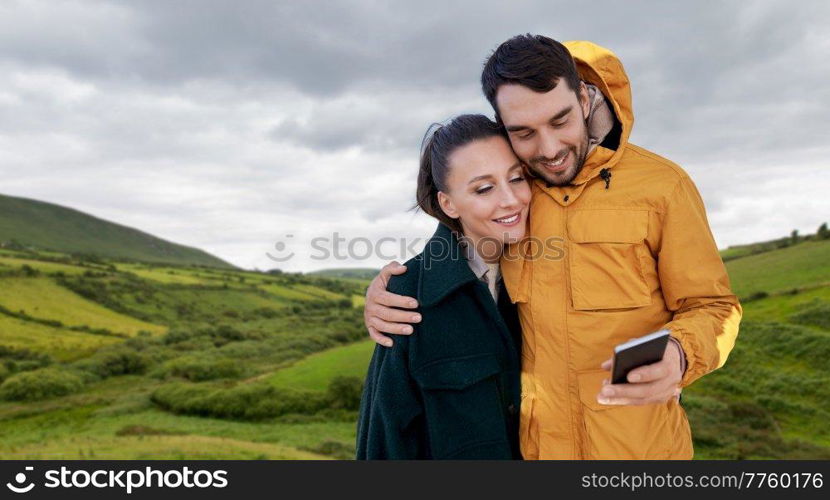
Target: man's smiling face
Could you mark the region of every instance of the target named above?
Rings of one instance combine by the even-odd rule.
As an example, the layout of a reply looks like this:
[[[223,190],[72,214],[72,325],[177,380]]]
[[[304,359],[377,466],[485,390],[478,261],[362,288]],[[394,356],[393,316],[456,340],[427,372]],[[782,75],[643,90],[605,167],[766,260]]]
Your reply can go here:
[[[517,156],[528,165],[531,171],[551,185],[563,186],[569,184],[581,170],[588,150],[589,140],[586,122],[589,106],[586,88],[581,84],[579,98],[563,79],[551,91],[541,93],[519,84],[506,84],[499,87],[496,94],[496,102],[500,117],[507,131],[513,149]]]

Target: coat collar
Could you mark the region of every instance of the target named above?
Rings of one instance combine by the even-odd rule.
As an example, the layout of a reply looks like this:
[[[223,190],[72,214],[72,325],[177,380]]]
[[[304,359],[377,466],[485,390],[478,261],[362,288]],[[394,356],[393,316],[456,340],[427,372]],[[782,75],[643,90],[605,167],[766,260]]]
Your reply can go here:
[[[466,257],[466,253],[459,243],[457,235],[444,224],[439,224],[435,233],[427,243],[423,251],[420,255],[421,259],[417,298],[420,305],[425,306],[435,305],[455,290],[465,284],[476,281],[477,277],[471,269]]]

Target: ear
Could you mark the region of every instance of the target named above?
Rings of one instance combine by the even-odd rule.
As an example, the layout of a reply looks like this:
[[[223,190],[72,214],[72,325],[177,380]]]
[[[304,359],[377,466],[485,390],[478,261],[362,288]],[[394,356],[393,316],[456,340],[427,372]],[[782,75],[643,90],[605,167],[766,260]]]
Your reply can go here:
[[[443,192],[439,190],[437,197],[439,205],[444,213],[449,217],[455,219],[459,218],[458,212],[453,202],[449,196]]]
[[[586,86],[584,82],[580,81],[579,93],[578,94],[579,98],[579,102],[583,112],[583,116],[587,118],[589,113],[590,105],[590,101],[588,91]]]

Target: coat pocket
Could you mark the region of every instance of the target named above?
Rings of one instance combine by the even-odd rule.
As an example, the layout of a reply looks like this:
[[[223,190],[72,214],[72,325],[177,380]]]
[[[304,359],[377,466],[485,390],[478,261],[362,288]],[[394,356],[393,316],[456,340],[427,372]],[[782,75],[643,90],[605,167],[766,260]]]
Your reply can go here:
[[[432,362],[413,371],[412,376],[422,389],[426,423],[432,455],[437,458],[511,458],[499,379],[502,370],[496,356],[488,353],[476,355],[444,359]]]
[[[635,406],[604,405],[599,403],[596,398],[602,386],[602,380],[609,377],[609,372],[602,370],[591,370],[577,374],[583,413],[583,455],[585,459],[599,460],[666,459],[671,458],[676,439],[675,420],[668,410],[669,403]]]
[[[569,255],[570,285],[572,304],[575,310],[595,310],[643,307],[651,304],[651,294],[643,273],[642,260],[648,228],[648,210],[578,210],[569,214],[567,222],[569,241]]]

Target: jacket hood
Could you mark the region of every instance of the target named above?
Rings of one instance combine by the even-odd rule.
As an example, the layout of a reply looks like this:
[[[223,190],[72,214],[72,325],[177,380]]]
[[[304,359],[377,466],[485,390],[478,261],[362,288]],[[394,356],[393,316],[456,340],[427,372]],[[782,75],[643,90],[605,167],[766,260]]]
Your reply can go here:
[[[619,137],[619,145],[610,157],[603,155],[593,155],[603,158],[602,166],[609,168],[614,166],[622,155],[625,146],[628,142],[634,122],[630,84],[628,77],[619,58],[610,50],[588,41],[570,41],[563,44],[569,50],[574,60],[581,79],[599,88],[613,110],[617,120],[621,126]],[[590,156],[586,166],[574,182],[584,181],[598,173],[592,164]]]

